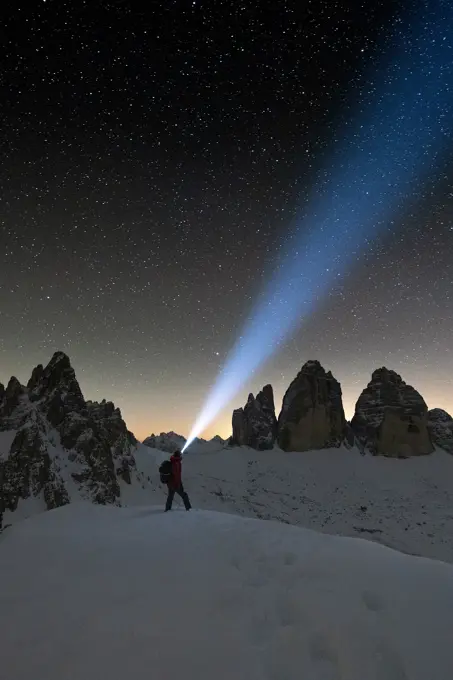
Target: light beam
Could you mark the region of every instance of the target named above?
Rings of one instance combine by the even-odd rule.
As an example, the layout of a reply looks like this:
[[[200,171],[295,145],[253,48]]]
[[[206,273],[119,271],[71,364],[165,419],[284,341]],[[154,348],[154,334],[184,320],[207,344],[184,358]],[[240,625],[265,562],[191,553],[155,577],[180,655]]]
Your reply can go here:
[[[306,213],[295,224],[275,272],[256,304],[192,428],[184,449],[205,429],[259,367],[273,354],[284,339],[304,321],[319,301],[346,272],[382,229],[389,227],[403,208],[421,192],[427,180],[434,172],[444,151],[450,147],[453,110],[453,3],[449,0],[436,0],[432,2],[417,2],[406,24],[395,24],[398,35],[386,64],[375,72],[374,81],[367,82],[368,94],[362,94],[355,119],[344,126],[341,142],[337,143],[331,161],[312,190]]]

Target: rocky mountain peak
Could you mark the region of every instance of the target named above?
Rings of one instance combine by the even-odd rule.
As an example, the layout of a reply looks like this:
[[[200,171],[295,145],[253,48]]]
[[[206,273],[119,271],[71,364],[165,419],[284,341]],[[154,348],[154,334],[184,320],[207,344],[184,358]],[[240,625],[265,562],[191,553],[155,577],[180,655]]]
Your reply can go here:
[[[12,398],[21,394],[24,392],[24,388],[15,376],[12,376],[9,381],[7,387],[5,391],[5,399]]]
[[[262,391],[257,394],[256,399],[260,404],[263,409],[268,410],[275,413],[274,397],[272,385],[268,384],[263,387]]]
[[[48,418],[56,426],[64,417],[66,413],[83,410],[86,404],[68,356],[62,352],[56,352],[49,363],[44,369],[40,364],[35,368],[29,382],[30,400],[45,400],[47,404]]]
[[[428,427],[433,443],[442,448],[448,452],[453,454],[453,418],[449,413],[439,407],[428,411]]]
[[[318,360],[308,360],[302,367],[300,372],[307,373],[312,373],[316,374],[327,375],[325,370],[321,364]]]
[[[42,375],[44,369],[42,364],[39,364],[33,369],[31,377],[28,382],[26,387],[30,390],[31,390],[35,389],[39,383],[41,379]]]
[[[12,442],[8,448],[0,451],[0,517],[5,510],[14,511],[22,498],[41,497],[47,508],[70,502],[69,488],[78,487],[81,497],[91,499],[99,503],[118,503],[120,498],[119,478],[131,484],[131,472],[136,469],[133,451],[137,441],[127,429],[120,412],[113,403],[104,400],[100,403],[85,401],[68,356],[62,352],[56,352],[47,366],[37,365],[25,389],[16,378],[11,378],[6,389],[0,393],[0,431],[10,431],[10,436],[4,440]]]
[[[269,449],[273,447],[277,434],[277,422],[275,414],[274,399],[272,386],[268,384],[257,394],[256,399],[250,392],[246,405],[242,408],[234,410],[232,420],[233,433],[232,438],[232,443],[236,445],[245,445],[260,450]]]
[[[158,435],[152,434],[143,440],[143,444],[148,447],[157,449],[168,453],[172,453],[177,449],[182,449],[187,441],[183,436],[171,431],[167,433],[162,432]]]
[[[318,360],[309,360],[302,367],[300,371],[289,387],[285,394],[278,422],[278,441],[281,448],[286,451],[302,451],[330,447],[337,447],[344,441],[346,430],[346,424],[342,402],[341,384],[334,378],[331,372],[326,372]]]
[[[25,389],[21,384],[16,377],[12,376],[9,381],[7,387],[3,391],[0,398],[0,418],[7,418],[11,417],[15,410],[20,404],[21,398],[25,391]],[[1,423],[0,425],[0,430],[2,430]]]
[[[452,422],[453,418],[448,412],[440,408],[435,408],[428,411],[428,417],[430,421],[447,422]]]
[[[393,382],[399,384],[403,383],[401,376],[394,371],[383,366],[377,369],[372,372],[371,382]]]
[[[372,453],[390,456],[404,457],[431,453],[433,449],[428,430],[427,406],[421,395],[411,386],[406,384],[398,373],[383,367],[374,371],[370,381],[358,399],[351,425],[354,432],[361,445]]]

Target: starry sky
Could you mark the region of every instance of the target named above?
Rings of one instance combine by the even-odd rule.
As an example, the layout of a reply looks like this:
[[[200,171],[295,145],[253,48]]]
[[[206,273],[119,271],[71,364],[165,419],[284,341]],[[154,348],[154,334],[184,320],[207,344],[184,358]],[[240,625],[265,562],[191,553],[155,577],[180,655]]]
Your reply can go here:
[[[38,0],[34,3],[1,3],[0,28],[3,60],[0,78],[0,380],[5,383],[12,373],[25,383],[36,363],[46,363],[56,349],[68,352],[86,398],[112,400],[121,408],[129,428],[139,437],[171,429],[187,435],[209,389],[214,382],[262,286],[284,246],[301,201],[329,159],[339,122],[354,117],[354,93],[365,90],[374,66],[399,31],[405,3],[321,0],[268,2],[191,0],[141,3],[130,1]],[[386,364],[419,390],[429,405],[453,412],[453,169],[451,153],[446,153],[441,169],[428,185],[356,261],[348,273],[204,434],[230,435],[231,407],[242,405],[248,393],[271,381],[278,409],[286,387],[306,360],[317,359],[341,381],[347,417],[375,368]]]

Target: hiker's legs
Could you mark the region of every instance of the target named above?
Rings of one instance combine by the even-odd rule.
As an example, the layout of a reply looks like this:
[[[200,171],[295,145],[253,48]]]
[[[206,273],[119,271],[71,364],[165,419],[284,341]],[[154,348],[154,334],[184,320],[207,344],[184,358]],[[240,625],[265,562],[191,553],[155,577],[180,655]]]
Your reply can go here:
[[[165,510],[167,511],[171,510],[174,497],[175,493],[175,490],[169,486],[168,488],[168,492]]]
[[[181,483],[181,485],[177,491],[177,492],[183,500],[184,504],[186,510],[190,510],[191,506],[189,498],[187,494],[184,489],[183,485]]]

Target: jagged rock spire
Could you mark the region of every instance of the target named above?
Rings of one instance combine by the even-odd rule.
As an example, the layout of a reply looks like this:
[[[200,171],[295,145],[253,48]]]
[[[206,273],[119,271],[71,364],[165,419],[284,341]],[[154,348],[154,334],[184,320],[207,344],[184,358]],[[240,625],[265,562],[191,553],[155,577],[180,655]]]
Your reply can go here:
[[[428,429],[427,405],[421,395],[411,386],[406,384],[395,371],[382,367],[373,372],[371,380],[360,396],[356,404],[355,413],[350,425],[361,445],[372,453],[395,457],[406,457],[431,453],[433,448]]]
[[[272,386],[268,384],[259,392],[255,398],[253,394],[249,394],[248,401],[244,408],[237,409],[233,412],[232,423],[233,430],[232,443],[236,445],[246,445],[259,450],[269,449],[273,447],[277,433],[277,423],[275,414],[274,399]]]
[[[68,356],[62,352],[56,352],[47,366],[38,365],[33,371],[26,388],[15,378],[11,378],[6,389],[0,389],[0,430],[9,430],[15,433],[9,452],[4,452],[0,464],[0,516],[7,510],[14,511],[20,501],[30,496],[41,498],[46,508],[53,508],[71,501],[69,489],[78,488],[82,497],[100,503],[117,503],[120,496],[119,476],[130,484],[131,470],[136,467],[132,451],[137,441],[127,429],[120,412],[112,403],[104,400],[100,403],[85,401]]]
[[[334,378],[330,371],[326,372],[318,361],[312,360],[306,362],[287,390],[284,397],[281,411],[278,421],[278,442],[281,448],[286,451],[302,451],[330,447],[337,447],[343,442],[346,434],[346,423],[344,413],[340,383]]]

